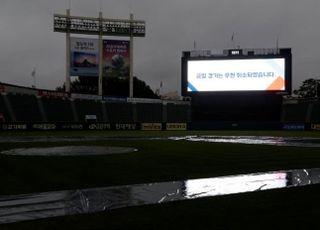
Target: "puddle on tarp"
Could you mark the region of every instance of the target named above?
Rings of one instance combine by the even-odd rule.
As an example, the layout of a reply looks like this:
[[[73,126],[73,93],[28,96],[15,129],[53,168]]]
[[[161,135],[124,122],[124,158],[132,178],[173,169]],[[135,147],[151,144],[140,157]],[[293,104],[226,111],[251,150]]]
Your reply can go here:
[[[120,154],[134,152],[138,151],[137,149],[130,147],[123,147],[103,146],[59,146],[61,147],[31,148],[22,148],[12,149],[0,152],[0,154],[7,155],[11,155],[32,156],[78,156],[97,155]]]
[[[320,138],[300,137],[283,137],[261,136],[186,136],[184,137],[170,137],[169,139],[178,141],[183,140],[187,141],[200,142],[223,143],[249,144],[266,145],[284,146],[303,147],[320,147]]]
[[[29,220],[59,216],[97,212],[142,205],[155,204],[174,201],[195,199],[205,197],[224,195],[290,187],[311,185],[320,183],[320,168],[308,169],[270,172],[211,178],[196,179],[181,181],[166,182],[108,187],[77,190],[61,191],[32,194],[5,196],[0,196],[0,224],[10,223]]]

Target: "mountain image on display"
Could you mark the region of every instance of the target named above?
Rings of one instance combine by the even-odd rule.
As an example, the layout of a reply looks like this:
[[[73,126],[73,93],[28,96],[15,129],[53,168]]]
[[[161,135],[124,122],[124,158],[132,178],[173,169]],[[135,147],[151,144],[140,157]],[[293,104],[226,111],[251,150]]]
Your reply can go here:
[[[96,64],[92,63],[91,63],[86,59],[84,59],[82,63],[77,63],[77,67],[96,67]]]
[[[97,67],[97,55],[93,53],[73,52],[73,67],[80,67],[84,68]]]

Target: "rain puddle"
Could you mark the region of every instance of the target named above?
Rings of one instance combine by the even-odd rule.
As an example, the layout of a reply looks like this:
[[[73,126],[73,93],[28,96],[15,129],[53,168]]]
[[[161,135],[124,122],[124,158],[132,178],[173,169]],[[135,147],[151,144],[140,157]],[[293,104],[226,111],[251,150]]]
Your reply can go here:
[[[134,152],[138,151],[137,149],[129,147],[120,147],[100,146],[62,146],[58,147],[36,148],[22,148],[12,149],[0,152],[0,154],[7,155],[11,155],[32,156],[78,156],[97,155],[120,154]]]
[[[275,171],[271,172],[219,177],[156,183],[119,186],[76,190],[50,192],[34,194],[30,194],[6,196],[0,196],[0,224],[58,216],[98,212],[128,207],[177,201],[224,195],[290,187],[311,185],[320,183],[320,168],[312,169],[301,169],[285,171]]]

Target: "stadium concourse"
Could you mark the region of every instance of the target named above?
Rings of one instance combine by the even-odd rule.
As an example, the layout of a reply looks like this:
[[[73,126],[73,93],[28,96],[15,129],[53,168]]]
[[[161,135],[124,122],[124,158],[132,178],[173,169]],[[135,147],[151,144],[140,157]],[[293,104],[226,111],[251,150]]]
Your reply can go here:
[[[162,124],[171,124],[171,126],[177,126],[185,124],[190,121],[190,102],[182,100],[176,101],[154,99],[134,98],[112,97],[103,97],[94,95],[76,94],[30,88],[0,83],[0,121],[4,130],[13,129],[26,129],[31,124],[35,124],[31,127],[42,129],[54,129],[56,123],[63,123],[66,129],[85,129],[83,125],[89,123],[100,124],[92,129],[113,129],[113,125],[117,124],[118,129],[141,129],[142,123],[145,123],[145,129],[162,129]]]

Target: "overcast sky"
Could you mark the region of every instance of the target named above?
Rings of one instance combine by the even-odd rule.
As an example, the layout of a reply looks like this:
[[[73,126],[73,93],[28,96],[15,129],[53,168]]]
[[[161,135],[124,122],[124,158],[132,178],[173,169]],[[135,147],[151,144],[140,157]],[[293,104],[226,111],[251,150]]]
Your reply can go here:
[[[181,73],[181,54],[183,50],[192,50],[195,40],[198,49],[220,50],[231,48],[235,45],[244,48],[269,48],[276,47],[277,36],[279,39],[279,47],[291,47],[293,51],[293,87],[297,88],[305,78],[320,77],[320,0],[314,0],[171,0],[71,0],[71,14],[78,16],[98,16],[99,9],[102,8],[103,16],[109,18],[129,18],[130,11],[134,13],[135,19],[146,20],[146,37],[134,39],[134,75],[145,81],[155,90],[163,80],[163,91],[180,91]],[[65,74],[65,34],[53,32],[53,13],[59,13],[64,14],[70,0],[0,0],[0,81],[25,86],[30,86],[34,83],[31,75],[32,69],[36,67],[36,80],[38,88],[54,89],[63,84]],[[231,41],[231,37],[234,32],[234,45]]]

